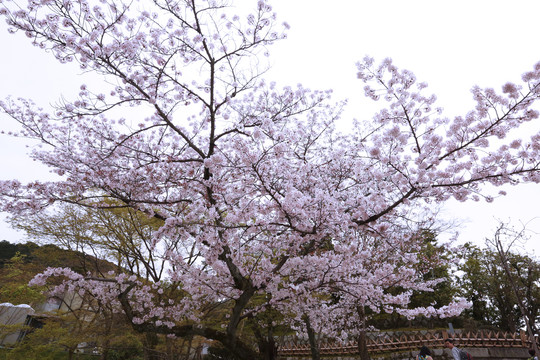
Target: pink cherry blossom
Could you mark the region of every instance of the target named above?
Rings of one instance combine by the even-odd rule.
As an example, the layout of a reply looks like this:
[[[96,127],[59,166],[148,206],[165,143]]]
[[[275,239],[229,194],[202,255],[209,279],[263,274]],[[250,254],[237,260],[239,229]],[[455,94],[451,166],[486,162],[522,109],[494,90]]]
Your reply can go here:
[[[409,309],[412,291],[431,291],[440,280],[422,281],[419,256],[420,234],[430,223],[420,215],[430,211],[432,204],[454,198],[462,202],[480,195],[489,202],[494,197],[484,193],[483,186],[522,182],[540,182],[540,133],[528,139],[512,139],[512,130],[539,116],[534,107],[540,95],[540,64],[522,77],[523,83],[504,85],[502,94],[492,89],[472,88],[475,108],[452,119],[441,118],[437,99],[411,71],[399,69],[389,58],[378,64],[369,56],[358,64],[358,79],[365,83],[364,95],[379,102],[381,110],[368,122],[355,121],[349,134],[336,130],[345,103],[332,101],[330,91],[314,91],[300,86],[280,88],[263,77],[265,69],[256,67],[269,46],[284,36],[287,24],[280,28],[268,2],[259,0],[250,16],[231,16],[225,2],[196,1],[181,3],[165,0],[144,4],[145,12],[130,2],[104,0],[99,2],[53,0],[31,1],[26,8],[16,1],[3,0],[0,11],[12,29],[28,33],[36,44],[51,52],[60,62],[77,61],[83,69],[105,76],[107,80],[99,90],[82,84],[79,93],[52,109],[40,109],[30,100],[9,98],[0,102],[0,111],[21,125],[17,135],[39,141],[46,146],[30,154],[61,177],[56,181],[22,184],[16,180],[0,181],[0,209],[15,216],[53,210],[62,202],[101,210],[122,205],[161,221],[147,245],[149,253],[162,260],[166,275],[145,282],[134,274],[117,273],[102,277],[79,275],[68,269],[50,269],[35,277],[30,284],[50,287],[51,293],[80,292],[108,303],[127,315],[134,328],[181,337],[198,335],[222,342],[243,358],[256,358],[251,348],[238,339],[239,322],[273,308],[287,315],[284,323],[303,333],[306,316],[314,328],[340,339],[363,329],[363,319],[356,309],[368,307],[374,311],[397,312],[405,316],[453,316],[469,305],[462,298],[440,307]],[[233,303],[221,330],[207,328],[203,320],[214,303]],[[167,286],[183,291],[183,298],[166,298]],[[404,290],[394,295],[387,290],[397,283]],[[336,293],[341,301],[327,300]],[[53,276],[61,282],[48,282]]]

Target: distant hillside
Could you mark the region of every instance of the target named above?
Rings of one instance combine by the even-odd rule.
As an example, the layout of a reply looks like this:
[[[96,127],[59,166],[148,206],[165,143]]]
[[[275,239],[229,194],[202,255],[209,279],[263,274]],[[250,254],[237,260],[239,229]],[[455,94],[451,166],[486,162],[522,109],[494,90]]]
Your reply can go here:
[[[4,241],[0,241],[0,268],[3,268],[6,262],[7,262],[16,255],[17,252],[22,255],[29,256],[33,249],[40,248],[37,244],[30,242],[25,243],[27,244],[13,244],[7,241],[3,240]]]
[[[115,265],[111,263],[80,252],[66,250],[54,245],[46,245],[40,246],[31,242],[24,244],[13,244],[6,241],[0,241],[0,303],[8,302],[14,304],[31,304],[43,301],[43,297],[38,289],[27,287],[28,282],[37,274],[44,271],[47,267],[68,267],[79,273],[84,274],[88,272],[95,273],[105,273],[109,271],[118,269]]]
[[[84,253],[62,249],[56,245],[48,244],[40,246],[32,242],[28,242],[24,244],[14,244],[4,240],[0,242],[0,269],[4,268],[17,253],[21,254],[23,263],[33,265],[37,268],[44,269],[48,267],[68,267],[77,272],[84,274],[88,272],[94,273],[99,272],[103,273],[117,269],[115,265],[107,261],[99,259]]]

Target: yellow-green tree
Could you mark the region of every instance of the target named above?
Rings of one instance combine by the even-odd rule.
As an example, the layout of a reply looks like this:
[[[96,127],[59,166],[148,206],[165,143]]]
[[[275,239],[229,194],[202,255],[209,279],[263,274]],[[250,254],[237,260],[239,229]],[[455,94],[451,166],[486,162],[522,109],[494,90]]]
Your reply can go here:
[[[166,282],[166,264],[159,252],[179,246],[178,240],[170,239],[165,249],[153,249],[153,233],[161,224],[160,220],[130,208],[117,206],[111,201],[111,208],[105,210],[90,206],[82,208],[66,205],[56,208],[54,212],[43,212],[30,217],[12,219],[12,226],[23,230],[32,238],[38,241],[56,245],[68,250],[77,258],[78,264],[69,266],[84,274],[90,273],[94,277],[106,280],[110,271],[132,275],[149,285],[159,283],[161,293],[155,292],[156,299],[162,298],[167,301],[171,299],[177,299],[182,296],[181,284]],[[86,294],[84,309],[67,309],[72,317],[86,319],[82,324],[88,327],[88,319],[92,319],[93,326],[100,324],[103,335],[98,342],[104,354],[114,347],[115,338],[110,336],[112,332],[108,329],[112,321],[115,325],[125,320],[115,317],[115,309],[107,308],[108,304],[98,304]],[[199,345],[199,339],[173,340],[149,331],[138,337],[146,359],[161,358],[163,354],[187,354]],[[79,323],[75,321],[71,326],[76,329]],[[216,314],[211,310],[208,314]],[[91,312],[84,315],[84,311]]]

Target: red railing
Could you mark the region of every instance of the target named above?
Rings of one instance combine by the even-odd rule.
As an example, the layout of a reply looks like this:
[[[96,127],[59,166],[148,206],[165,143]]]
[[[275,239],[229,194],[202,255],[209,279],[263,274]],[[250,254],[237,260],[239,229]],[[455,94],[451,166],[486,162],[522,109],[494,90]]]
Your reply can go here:
[[[458,332],[451,336],[444,330],[434,331],[397,332],[369,333],[367,341],[367,348],[369,353],[391,352],[413,350],[417,350],[424,345],[430,348],[443,348],[445,339],[452,336],[457,346],[467,348],[474,347],[489,348],[496,347],[519,348],[530,347],[531,342],[528,336],[524,333],[519,334],[494,331]],[[358,346],[356,341],[342,343],[334,341],[321,339],[319,342],[319,347],[321,355],[351,355],[358,354]],[[295,337],[288,337],[281,339],[278,353],[283,356],[293,356],[310,355],[311,351],[308,343]]]

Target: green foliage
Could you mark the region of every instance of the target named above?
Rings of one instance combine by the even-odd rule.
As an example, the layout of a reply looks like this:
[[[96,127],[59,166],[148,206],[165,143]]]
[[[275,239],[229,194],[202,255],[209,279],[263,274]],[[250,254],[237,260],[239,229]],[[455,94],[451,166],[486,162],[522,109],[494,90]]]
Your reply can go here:
[[[68,266],[76,271],[99,273],[103,274],[111,270],[124,271],[145,278],[150,278],[155,282],[161,280],[160,264],[148,264],[148,262],[158,261],[148,256],[144,251],[151,241],[153,232],[161,225],[162,221],[151,217],[139,211],[123,207],[104,210],[90,207],[82,208],[66,204],[56,208],[54,212],[44,212],[23,218],[12,219],[11,226],[24,231],[31,238],[53,243],[76,254],[79,259],[78,267]],[[112,206],[121,205],[111,199],[107,202]],[[96,257],[107,261],[97,261]],[[94,254],[95,258],[86,254]]]
[[[67,359],[69,353],[74,354],[79,343],[90,342],[100,345],[106,345],[107,359],[137,359],[142,352],[142,345],[123,318],[117,318],[107,304],[99,305],[90,298],[82,298],[82,307],[73,309],[69,312],[53,314],[43,319],[44,325],[42,329],[35,329],[26,336],[23,342],[16,344],[13,349],[6,354],[6,359]],[[43,271],[50,266],[67,266],[82,272],[87,269],[92,269],[93,264],[103,269],[109,269],[114,268],[110,263],[84,255],[85,260],[92,259],[84,263],[80,253],[62,249],[54,245],[39,246],[32,243],[13,245],[2,243],[3,247],[14,254],[8,261],[4,260],[3,265],[0,269],[0,302],[10,302],[14,304],[28,304],[35,306],[46,301],[45,297],[38,288],[28,286],[28,281],[38,273]],[[7,331],[11,333],[14,330],[5,328],[3,332]],[[82,359],[82,354],[77,354],[75,358]],[[14,252],[10,250],[23,250]]]
[[[63,249],[55,245],[51,244],[40,246],[30,242],[23,244],[11,244],[5,241],[0,241],[0,303],[5,302],[9,302],[13,304],[33,304],[45,302],[45,298],[41,293],[41,289],[27,286],[28,282],[37,274],[44,271],[48,267],[69,267],[80,273],[85,273],[88,271],[96,271],[97,268],[108,271],[114,268],[112,264],[102,260],[97,259],[87,255]]]
[[[127,333],[127,334],[115,337],[108,345],[107,360],[143,360],[143,346],[139,338],[133,334]]]
[[[500,306],[508,307],[503,305],[504,299],[509,299],[512,295],[510,289],[503,286],[504,272],[494,264],[496,254],[488,252],[469,243],[464,245],[463,258],[464,262],[460,265],[459,270],[463,272],[463,276],[459,281],[462,291],[461,295],[466,297],[472,304],[472,308],[465,311],[465,315],[482,324],[498,324],[500,327],[500,317],[496,304],[491,300],[497,298]],[[496,286],[496,289],[491,289],[492,286]]]
[[[438,307],[444,305],[449,304],[455,296],[458,291],[453,283],[448,264],[452,254],[447,251],[446,247],[437,245],[437,241],[436,234],[427,230],[422,233],[423,244],[418,253],[420,262],[418,266],[421,271],[423,281],[429,281],[437,279],[444,280],[434,287],[434,291],[430,292],[422,291],[415,291],[411,298],[410,307],[426,307],[434,304]]]
[[[143,347],[138,335],[134,334],[130,329],[122,325],[114,327],[114,333],[105,334],[102,328],[108,324],[103,322],[99,323],[89,323],[83,322],[76,324],[72,316],[68,313],[61,316],[51,317],[45,320],[44,325],[41,329],[34,329],[26,335],[23,341],[15,345],[11,351],[7,353],[6,358],[10,360],[29,359],[68,359],[70,353],[74,359],[95,358],[89,355],[79,354],[78,345],[82,343],[96,344],[97,348],[102,352],[105,359],[110,360],[143,360]]]
[[[24,255],[17,251],[14,256],[9,260],[4,262],[3,268],[0,268],[0,302],[8,302],[14,304],[33,304],[44,301],[45,299],[41,293],[40,289],[28,287],[28,282],[34,274],[31,266],[27,262],[28,255]]]
[[[0,241],[0,268],[4,267],[4,265],[12,259],[17,254],[27,257],[30,256],[33,250],[39,246],[31,242],[24,244],[12,244],[7,241],[3,240],[4,241]]]
[[[463,274],[459,281],[464,296],[473,304],[472,308],[466,311],[464,315],[471,318],[481,326],[494,325],[503,330],[512,332],[523,326],[516,296],[511,287],[497,253],[488,249],[482,249],[469,243],[463,247],[462,260],[459,269]],[[517,286],[522,300],[535,319],[539,315],[540,303],[540,289],[536,281],[540,278],[540,264],[535,260],[527,256],[509,252],[508,257],[511,275]]]
[[[23,344],[16,347],[9,352],[6,357],[6,360],[65,360],[67,357],[64,351],[54,346],[54,344],[41,344],[37,345],[33,344]]]
[[[74,341],[65,341],[57,342],[57,340],[65,338],[68,333],[69,335],[69,329],[58,327],[51,323],[45,325],[42,329],[36,329],[30,332],[21,343],[16,344],[13,348],[7,355],[7,359],[12,360],[21,360],[25,359],[32,360],[61,360],[66,359],[66,349],[67,351],[70,345],[72,349],[75,349],[77,345]]]

